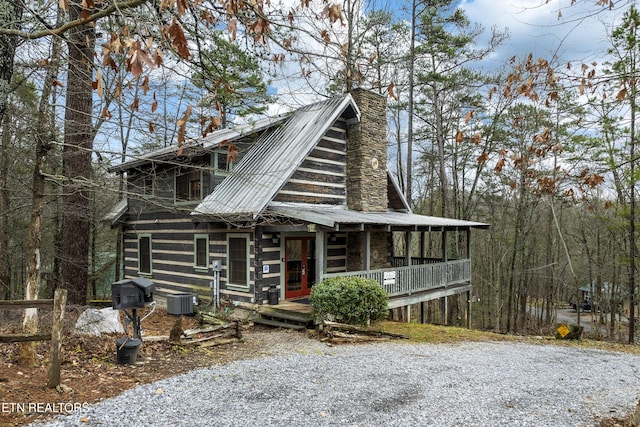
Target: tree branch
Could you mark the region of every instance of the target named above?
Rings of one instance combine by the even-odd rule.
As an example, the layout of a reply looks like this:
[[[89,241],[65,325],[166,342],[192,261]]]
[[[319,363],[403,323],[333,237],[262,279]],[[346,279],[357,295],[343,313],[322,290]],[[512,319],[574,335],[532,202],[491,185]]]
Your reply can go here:
[[[101,18],[109,16],[117,11],[135,8],[149,1],[150,0],[124,0],[126,1],[116,2],[109,6],[99,11],[92,14],[86,18],[77,19],[66,23],[60,26],[31,33],[16,29],[6,28],[0,28],[0,35],[15,36],[24,39],[33,40],[50,36],[59,36],[71,29],[88,23],[97,21]]]

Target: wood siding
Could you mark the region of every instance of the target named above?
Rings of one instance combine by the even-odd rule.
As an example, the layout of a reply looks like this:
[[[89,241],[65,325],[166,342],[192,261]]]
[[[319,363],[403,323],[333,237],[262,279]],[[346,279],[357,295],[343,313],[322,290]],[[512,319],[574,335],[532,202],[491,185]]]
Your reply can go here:
[[[214,279],[211,272],[195,267],[194,254],[194,236],[199,235],[207,235],[209,240],[209,264],[216,259],[222,261],[221,284],[221,296],[228,296],[230,300],[250,303],[254,302],[256,285],[255,276],[255,244],[253,230],[230,230],[221,224],[194,223],[191,218],[164,212],[165,213],[142,214],[128,222],[124,229],[124,269],[125,277],[136,277],[140,275],[138,271],[138,235],[146,235],[151,237],[152,274],[144,276],[155,282],[159,292],[172,293],[196,293],[202,300],[210,301],[212,293],[209,283]],[[249,259],[249,288],[245,290],[227,288],[227,235],[232,233],[249,234]]]
[[[265,231],[263,227],[257,227],[256,232],[256,283],[257,283],[255,295],[257,303],[267,304],[268,300],[268,291],[272,285],[279,289],[281,284],[281,246],[282,238],[276,245],[272,241],[273,232]]]
[[[334,233],[335,237],[335,241],[331,242],[331,237],[329,237],[327,245],[326,262],[326,273],[339,273],[347,271],[347,238],[345,233]]]
[[[274,200],[285,202],[314,203],[323,204],[346,204],[346,122],[341,119],[334,123],[310,154],[305,158],[301,165],[282,188]]]

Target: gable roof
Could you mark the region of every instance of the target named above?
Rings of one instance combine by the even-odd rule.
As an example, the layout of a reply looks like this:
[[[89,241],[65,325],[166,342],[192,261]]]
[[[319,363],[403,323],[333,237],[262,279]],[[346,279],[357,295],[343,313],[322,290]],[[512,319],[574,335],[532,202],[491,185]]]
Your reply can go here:
[[[346,114],[346,118],[359,120],[360,112],[351,95],[347,94],[303,107],[297,110],[284,122],[273,130],[262,135],[229,175],[194,210],[191,214],[225,218],[241,218],[252,220],[259,216],[327,131],[337,119]]]
[[[279,124],[288,118],[291,114],[285,114],[280,116],[264,118],[229,128],[221,129],[211,133],[204,137],[196,138],[187,140],[182,147],[185,154],[212,149],[218,147],[222,142],[235,140],[253,132],[259,132]],[[174,144],[139,156],[135,158],[109,168],[108,172],[121,172],[155,161],[170,160],[176,158],[178,149]]]

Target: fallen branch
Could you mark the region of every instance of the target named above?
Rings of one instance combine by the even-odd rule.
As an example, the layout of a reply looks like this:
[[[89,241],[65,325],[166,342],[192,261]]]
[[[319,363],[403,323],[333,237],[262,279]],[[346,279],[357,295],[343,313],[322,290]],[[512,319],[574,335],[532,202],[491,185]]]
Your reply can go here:
[[[379,329],[368,327],[360,327],[352,325],[342,323],[327,321],[323,321],[324,328],[327,333],[337,331],[342,331],[353,332],[359,334],[363,334],[368,336],[385,337],[392,338],[409,339],[408,335],[399,334],[388,332],[383,331]]]
[[[170,337],[168,336],[170,335],[161,335],[159,336],[143,336],[142,339],[143,342],[155,342],[168,341]]]
[[[202,348],[206,348],[214,346],[231,344],[234,343],[238,343],[243,342],[245,341],[241,338],[237,338],[233,337],[235,338],[224,338],[200,344],[201,349]]]
[[[350,333],[345,333],[336,330],[328,332],[328,339],[334,342],[361,342],[384,341],[388,341],[391,337],[384,336],[366,335]]]
[[[190,329],[183,331],[183,336],[188,337],[195,335],[199,333],[206,333],[213,332],[224,329],[233,328],[237,328],[237,322],[228,323],[219,325],[209,326],[204,328],[194,329]]]
[[[219,338],[224,336],[224,334],[214,334],[216,335],[212,335],[200,338],[194,339],[189,339],[181,341],[182,346],[183,345],[188,345],[195,344],[214,339]]]
[[[223,320],[216,317],[212,314],[204,312],[200,312],[198,316],[199,316],[199,320],[203,323],[205,323],[217,325],[222,325],[227,324],[227,322]]]

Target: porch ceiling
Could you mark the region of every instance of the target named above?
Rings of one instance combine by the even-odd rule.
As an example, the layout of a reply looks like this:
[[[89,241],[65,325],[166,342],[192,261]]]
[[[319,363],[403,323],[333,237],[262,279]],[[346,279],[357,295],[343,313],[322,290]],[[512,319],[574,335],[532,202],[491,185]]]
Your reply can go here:
[[[401,212],[364,212],[347,209],[343,206],[335,205],[319,205],[271,202],[264,213],[274,215],[301,220],[307,222],[331,228],[339,229],[340,225],[384,225],[399,228],[410,228],[439,230],[444,229],[467,228],[489,228],[490,224],[446,218],[427,216]]]

